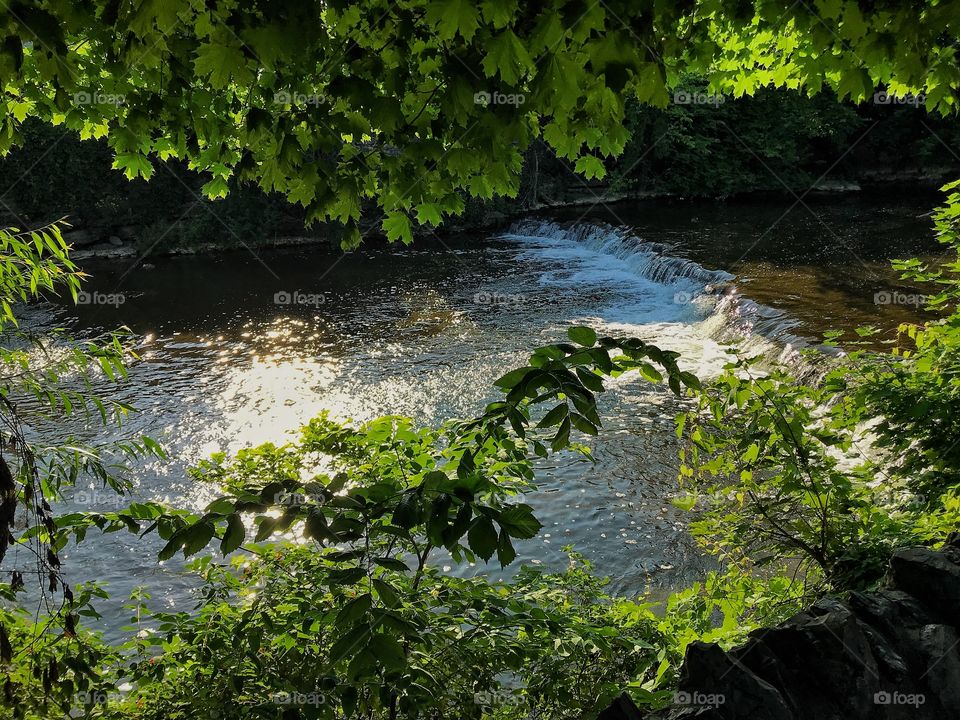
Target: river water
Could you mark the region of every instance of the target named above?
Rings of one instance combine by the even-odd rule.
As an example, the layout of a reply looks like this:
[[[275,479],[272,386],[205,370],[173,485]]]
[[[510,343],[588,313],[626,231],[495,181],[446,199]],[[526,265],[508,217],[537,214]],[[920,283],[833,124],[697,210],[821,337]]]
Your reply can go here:
[[[347,255],[316,247],[197,257],[151,258],[150,269],[115,260],[85,261],[91,294],[122,294],[123,303],[44,308],[45,321],[65,324],[76,332],[126,325],[145,337],[142,356],[118,394],[138,408],[125,431],[148,433],[168,447],[170,463],[151,462],[137,469],[135,496],[200,509],[216,492],[187,479],[184,468],[213,452],[278,440],[322,410],[359,421],[390,413],[409,414],[422,423],[475,415],[496,394],[490,383],[509,368],[522,364],[530,349],[557,339],[571,323],[589,324],[612,333],[638,336],[683,354],[681,366],[707,377],[725,361],[724,342],[740,335],[753,351],[790,358],[798,346],[815,342],[821,332],[872,323],[888,329],[917,316],[912,289],[901,286],[889,266],[889,258],[938,253],[927,214],[939,199],[935,195],[857,196],[827,199],[807,198],[799,206],[780,199],[735,203],[639,202],[533,216],[500,233],[481,232],[429,240],[409,248],[366,248]],[[678,449],[672,422],[680,407],[668,393],[633,379],[621,379],[603,399],[604,432],[593,442],[595,465],[563,454],[540,467],[538,492],[529,497],[545,527],[540,537],[519,544],[520,560],[560,568],[565,544],[575,545],[624,594],[674,586],[701,575],[709,567],[685,532],[685,515],[668,501],[674,491]],[[196,582],[177,560],[156,564],[158,543],[123,533],[90,540],[66,553],[70,577],[103,581],[114,597],[102,606],[109,637],[115,636],[123,615],[119,605],[135,585],[145,585],[161,609],[187,608]],[[81,510],[118,507],[110,495],[92,486],[78,489],[67,506]],[[497,572],[497,567],[461,567],[439,558],[448,573]]]

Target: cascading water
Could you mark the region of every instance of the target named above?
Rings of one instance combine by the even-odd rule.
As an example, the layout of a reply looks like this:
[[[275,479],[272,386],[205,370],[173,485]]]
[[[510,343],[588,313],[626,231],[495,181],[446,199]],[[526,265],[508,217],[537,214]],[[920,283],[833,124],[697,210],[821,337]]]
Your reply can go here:
[[[566,227],[553,222],[533,219],[526,219],[515,223],[503,237],[543,239],[558,241],[573,241],[593,252],[614,257],[623,263],[640,276],[660,284],[681,284],[685,281],[692,281],[704,287],[720,286],[733,280],[734,276],[724,271],[707,269],[692,261],[667,254],[672,249],[663,244],[643,242],[624,229],[598,223],[581,223]]]
[[[654,320],[693,323],[699,336],[719,343],[736,345],[741,351],[797,366],[800,362],[798,351],[810,345],[810,341],[795,334],[796,321],[787,314],[744,297],[735,286],[735,276],[723,270],[712,270],[678,255],[678,249],[665,244],[644,241],[625,229],[598,223],[579,223],[568,226],[545,220],[525,219],[514,224],[502,237],[520,242],[529,248],[527,258],[532,261],[549,258],[565,260],[568,273],[563,279],[554,271],[545,273],[544,282],[581,283],[585,292],[590,292],[590,285],[619,286],[622,297],[607,307],[603,319],[616,325],[649,324]],[[642,299],[634,301],[628,293],[637,290]]]
[[[442,247],[394,248],[341,255],[315,246],[278,251],[156,260],[152,271],[107,261],[85,263],[88,292],[124,293],[123,305],[32,306],[24,309],[21,326],[39,333],[65,326],[80,334],[127,325],[145,340],[127,381],[104,392],[139,409],[121,430],[106,428],[104,440],[146,432],[166,446],[171,462],[149,462],[135,468],[133,496],[118,498],[91,480],[66,499],[66,510],[112,511],[132,501],[159,500],[198,512],[216,495],[214,488],[194,482],[186,469],[212,453],[268,442],[279,443],[320,411],[360,421],[387,414],[411,415],[418,424],[435,425],[451,417],[469,418],[499,396],[492,380],[525,362],[532,347],[558,341],[572,324],[588,324],[612,335],[638,337],[681,354],[681,366],[707,379],[729,361],[724,342],[773,358],[805,344],[795,337],[877,321],[874,293],[880,288],[860,261],[844,263],[833,237],[784,225],[775,247],[757,247],[757,233],[789,209],[764,203],[756,207],[639,205],[621,212],[636,215],[633,233],[603,224],[523,221],[499,239],[477,235],[447,239]],[[557,570],[566,567],[565,544],[583,552],[617,592],[634,593],[646,586],[671,587],[687,584],[709,569],[685,528],[690,517],[669,502],[676,489],[677,441],[673,419],[684,405],[667,391],[626,373],[602,396],[604,431],[591,441],[594,464],[567,455],[555,457],[537,471],[539,491],[528,496],[545,528],[538,537],[518,545],[519,561]],[[108,586],[114,599],[98,604],[107,636],[117,641],[130,614],[123,606],[134,586],[145,583],[157,603],[172,610],[193,605],[197,583],[173,558],[158,568],[155,557],[163,541],[115,533],[66,549],[62,555],[76,582],[96,578]],[[869,238],[856,246],[860,255],[886,237],[885,258],[900,255],[928,230],[910,204],[900,214],[911,222],[890,226],[890,214],[860,200],[854,207],[820,208],[848,243],[857,233]],[[95,441],[95,429],[75,413],[57,432]],[[453,574],[499,573],[496,563],[473,567],[447,559],[440,568]],[[278,303],[277,296],[323,298],[319,304]],[[895,312],[888,317],[897,323],[911,316]],[[739,270],[737,278],[712,266]],[[784,297],[783,311],[771,307]]]

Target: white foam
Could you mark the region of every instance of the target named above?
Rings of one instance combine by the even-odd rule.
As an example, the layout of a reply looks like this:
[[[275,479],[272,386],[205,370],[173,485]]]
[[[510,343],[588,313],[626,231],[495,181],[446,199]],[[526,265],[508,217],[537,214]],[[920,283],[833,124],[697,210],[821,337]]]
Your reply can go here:
[[[500,237],[521,244],[520,259],[542,270],[540,284],[582,296],[591,308],[576,320],[616,335],[633,335],[656,343],[660,348],[681,352],[681,365],[703,377],[716,374],[730,357],[726,348],[731,342],[750,352],[785,359],[795,354],[800,339],[788,334],[793,322],[781,313],[741,297],[733,284],[735,276],[722,270],[712,270],[680,256],[669,246],[642,240],[624,229],[600,224],[577,224],[566,227],[550,221],[531,219],[518,222]]]

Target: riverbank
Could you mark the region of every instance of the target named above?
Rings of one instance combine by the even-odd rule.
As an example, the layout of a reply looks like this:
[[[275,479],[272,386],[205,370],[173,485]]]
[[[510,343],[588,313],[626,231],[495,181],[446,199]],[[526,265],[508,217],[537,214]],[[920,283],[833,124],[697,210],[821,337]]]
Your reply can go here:
[[[558,341],[570,325],[590,325],[605,334],[639,338],[681,354],[683,367],[704,378],[713,377],[727,360],[723,345],[729,330],[752,334],[757,352],[793,337],[822,337],[823,331],[870,324],[890,328],[917,316],[914,306],[876,303],[875,293],[897,281],[888,259],[927,252],[931,246],[928,220],[919,216],[933,204],[929,197],[871,199],[862,192],[807,198],[818,219],[784,198],[715,202],[662,199],[540,211],[514,239],[488,230],[430,237],[409,247],[371,243],[349,253],[313,243],[264,250],[156,257],[149,266],[96,258],[83,262],[88,303],[38,307],[47,327],[67,327],[80,336],[125,325],[145,341],[118,398],[142,409],[127,420],[126,431],[151,435],[167,448],[172,461],[137,466],[135,493],[122,501],[162,501],[199,511],[210,500],[209,490],[190,479],[187,469],[214,453],[289,439],[289,432],[324,411],[362,423],[380,415],[405,415],[424,427],[472,415],[497,397],[491,383],[508,368],[522,366],[532,348]],[[538,489],[528,500],[545,526],[542,536],[518,545],[518,562],[555,571],[567,567],[566,544],[585,554],[614,593],[631,596],[648,588],[662,595],[702,579],[714,566],[687,533],[688,514],[674,506],[679,446],[673,419],[684,408],[668,394],[641,382],[615,387],[603,399],[604,433],[591,444],[595,464],[567,455],[538,472]],[[154,537],[131,545],[129,535],[117,533],[70,550],[70,559],[110,586],[112,598],[99,606],[107,639],[119,640],[128,614],[123,605],[136,585],[146,585],[160,604],[190,603],[196,582],[172,559],[156,575]],[[503,576],[494,565],[468,565],[437,555],[437,567],[458,576]],[[116,498],[84,488],[67,510],[115,510]],[[710,290],[736,270],[737,301],[713,308]],[[632,228],[626,241],[609,224]],[[65,430],[84,436],[80,418]],[[781,223],[758,244],[758,236],[782,217]],[[582,230],[565,232],[574,220]]]
[[[796,196],[785,192],[753,191],[723,199],[688,199],[672,193],[648,191],[614,191],[607,187],[590,188],[586,185],[578,191],[572,190],[565,199],[539,202],[535,206],[510,208],[499,202],[473,208],[463,216],[448,219],[442,227],[435,229],[414,227],[414,242],[420,247],[442,247],[449,239],[477,232],[491,233],[504,229],[519,218],[532,215],[548,217],[554,215],[570,219],[606,209],[610,224],[620,225],[619,215],[637,216],[631,205],[649,209],[666,204],[690,203],[690,207],[735,207],[760,202],[792,204]],[[148,257],[194,256],[234,251],[266,250],[316,246],[338,248],[330,239],[334,232],[324,233],[321,228],[309,233],[266,236],[249,242],[235,236],[186,245],[154,243],[148,246],[144,239],[137,238],[133,229],[127,227],[124,238],[114,235],[93,240],[89,231],[78,229],[66,231],[64,238],[74,248],[70,256],[79,261],[94,259],[134,260],[138,258],[149,267]],[[941,200],[937,192],[942,182],[941,175],[929,175],[908,181],[902,177],[862,185],[853,182],[831,181],[818,183],[803,196],[807,204],[854,197],[925,196],[930,198],[930,211]],[[378,222],[367,220],[362,229],[365,244],[387,244]],[[377,216],[372,208],[369,217]]]
[[[632,135],[620,157],[603,159],[602,171],[586,180],[568,160],[558,159],[542,140],[534,141],[523,154],[513,197],[465,201],[465,212],[437,229],[419,228],[417,242],[429,242],[434,235],[495,228],[522,213],[659,199],[715,199],[724,203],[764,192],[789,201],[821,194],[841,194],[876,188],[933,188],[960,175],[960,160],[943,150],[960,144],[960,123],[926,114],[921,108],[870,103],[854,105],[826,97],[814,99],[783,91],[764,91],[755,96],[706,105],[675,102],[662,109],[629,106],[623,123]],[[103,141],[83,140],[61,129],[28,122],[22,128],[22,143],[0,162],[0,223],[21,228],[36,227],[66,216],[73,226],[68,239],[80,257],[115,257],[123,259],[329,243],[339,245],[337,224],[306,226],[307,210],[279,194],[231,178],[226,199],[206,200],[202,189],[209,179],[191,171],[182,163],[152,159],[152,178],[129,180],[112,168],[114,153]],[[377,207],[363,206],[362,234],[371,241],[380,233]]]

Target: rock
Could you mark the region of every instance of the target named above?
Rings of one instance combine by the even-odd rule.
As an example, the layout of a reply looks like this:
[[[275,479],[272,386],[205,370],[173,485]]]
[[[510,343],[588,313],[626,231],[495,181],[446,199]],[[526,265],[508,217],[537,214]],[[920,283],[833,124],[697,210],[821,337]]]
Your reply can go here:
[[[960,708],[960,652],[956,651],[960,643],[960,637],[954,627],[943,625],[928,625],[921,629],[919,644],[923,651],[926,668],[925,673],[929,680],[929,685],[940,689],[939,700],[947,708]]]
[[[124,244],[122,239],[115,235],[109,237],[108,242],[112,245],[117,246],[121,246]]]
[[[605,709],[597,716],[596,720],[642,720],[643,717],[641,712],[626,693],[623,693],[611,703],[611,705]]]
[[[62,234],[63,238],[66,243],[75,247],[84,247],[97,243],[100,238],[89,230],[80,229],[76,229]]]
[[[480,221],[480,225],[483,227],[503,225],[510,220],[510,216],[501,212],[493,210],[489,210],[484,212]]]
[[[831,193],[855,192],[861,190],[861,186],[855,182],[840,180],[822,180],[815,184],[813,189],[818,192]]]
[[[659,720],[748,720],[921,720],[954,717],[960,700],[960,537],[952,537],[942,551],[920,548],[901,549],[893,555],[884,588],[873,592],[853,593],[847,602],[827,597],[776,627],[757,631],[742,645],[727,652],[714,644],[695,642],[688,647],[673,705],[650,716]]]
[[[909,592],[924,604],[945,619],[953,617],[955,621],[960,604],[960,566],[950,559],[946,553],[938,552],[924,548],[910,548],[896,552],[891,561],[890,579],[895,586]]]
[[[675,718],[697,717],[706,720],[718,720],[729,717],[747,717],[759,720],[791,720],[792,716],[786,702],[778,690],[751,670],[732,654],[725,653],[718,645],[699,642],[695,642],[688,646],[679,684],[679,689],[674,698],[674,704],[679,708]],[[730,715],[731,711],[739,714]]]
[[[122,246],[118,247],[108,243],[100,243],[72,252],[71,257],[76,260],[83,260],[91,258],[97,258],[124,259],[137,256],[136,250],[130,246]]]

